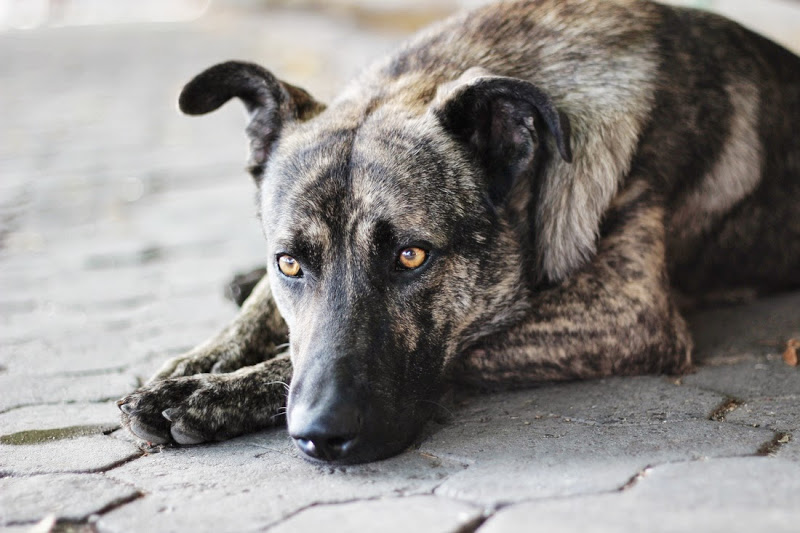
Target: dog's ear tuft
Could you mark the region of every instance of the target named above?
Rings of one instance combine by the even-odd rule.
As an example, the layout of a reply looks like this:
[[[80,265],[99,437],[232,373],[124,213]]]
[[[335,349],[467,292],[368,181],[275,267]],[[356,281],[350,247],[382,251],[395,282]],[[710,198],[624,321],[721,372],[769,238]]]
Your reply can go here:
[[[286,123],[297,120],[303,121],[314,117],[325,109],[325,105],[316,101],[304,90],[279,80],[264,68],[252,63],[230,61],[213,66],[202,72],[185,85],[179,97],[179,109],[189,115],[201,115],[215,110],[234,97],[242,101],[249,114],[249,122],[246,130],[250,143],[250,153],[249,170],[258,182],[273,146]]]

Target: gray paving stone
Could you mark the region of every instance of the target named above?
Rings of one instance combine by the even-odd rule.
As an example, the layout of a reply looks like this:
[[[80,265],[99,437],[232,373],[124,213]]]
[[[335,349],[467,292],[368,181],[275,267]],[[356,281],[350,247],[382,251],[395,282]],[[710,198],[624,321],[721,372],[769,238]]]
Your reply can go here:
[[[276,507],[301,508],[294,494],[276,496],[267,494],[255,487],[250,491],[236,494],[212,492],[171,500],[160,495],[150,495],[103,516],[95,525],[100,533],[121,533],[133,530],[173,532],[190,530],[214,532],[263,531],[266,526],[271,531],[360,531],[369,530],[382,531],[456,532],[479,517],[482,511],[466,504],[432,496],[412,496],[324,505],[315,505],[296,514],[284,522],[276,522]],[[221,509],[235,509],[235,512],[220,512]],[[308,498],[301,503],[308,505]]]
[[[539,531],[580,532],[590,531],[604,533],[697,531],[726,533],[733,531],[796,532],[800,518],[800,508],[797,504],[797,494],[800,489],[800,465],[767,458],[728,458],[660,466],[651,469],[632,487],[620,492],[591,496],[523,503],[501,510],[478,529],[478,533],[500,533],[535,529]]]
[[[295,450],[284,430],[273,430],[214,445],[180,448],[167,448],[161,453],[148,455],[108,472],[107,476],[135,485],[149,493],[145,498],[105,515],[97,526],[102,531],[120,531],[143,530],[173,531],[180,529],[196,531],[242,531],[261,528],[312,504],[346,502],[356,499],[429,493],[450,475],[465,468],[461,463],[410,451],[394,458],[372,464],[337,467],[312,464],[302,459]],[[218,509],[237,509],[237,513],[220,513]]]
[[[0,525],[35,522],[51,514],[60,519],[77,521],[85,519],[90,515],[110,506],[135,498],[139,493],[134,487],[112,480],[98,474],[49,474],[22,478],[12,477],[0,479]]]
[[[262,495],[259,491],[236,491],[222,491],[173,494],[149,494],[144,497],[103,515],[94,525],[98,533],[127,533],[133,531],[156,531],[165,533],[187,532],[257,532],[283,515],[274,510],[281,504],[289,506],[282,498],[277,500],[269,499],[274,495]]]
[[[793,461],[800,464],[800,440],[798,440],[798,431],[791,435],[791,440],[787,443],[782,445],[780,449],[776,452],[776,456],[782,459]]]
[[[141,452],[134,444],[103,435],[92,435],[54,440],[46,440],[37,444],[24,444],[20,445],[0,444],[0,475],[15,475],[68,472],[91,472],[104,470],[122,462],[141,455]]]
[[[370,501],[362,501],[333,505],[318,505],[302,511],[270,529],[270,533],[290,533],[300,531],[328,531],[334,523],[338,531],[362,531],[368,523],[383,533],[406,533],[412,531],[416,533],[453,532],[462,531],[482,517],[482,510],[464,503],[433,496],[413,496],[404,498],[381,499]]]
[[[800,369],[785,364],[779,356],[769,358],[762,357],[751,361],[745,361],[730,365],[699,367],[696,373],[685,377],[683,382],[688,385],[700,387],[743,400],[747,400],[755,398],[770,398],[797,397],[800,393]]]
[[[787,432],[800,432],[800,394],[790,397],[776,398],[770,397],[753,399],[748,401],[726,416],[726,421],[730,423],[739,423],[756,426],[766,427],[776,431]]]
[[[675,421],[670,423],[635,425],[599,425],[578,423],[556,418],[545,418],[529,420],[495,412],[479,419],[458,420],[432,435],[419,449],[434,456],[463,461],[469,468],[448,478],[436,491],[437,495],[487,504],[494,502],[519,501],[524,499],[574,495],[613,490],[622,486],[638,471],[650,465],[708,457],[751,455],[774,436],[774,432],[764,429],[700,420]]]
[[[113,402],[104,403],[81,403],[31,406],[19,408],[0,414],[0,437],[14,433],[33,430],[44,430],[82,426],[91,426],[109,429],[119,425],[119,410]]]
[[[119,371],[126,363],[125,356],[135,360],[137,354],[124,339],[101,327],[88,332],[69,335],[66,331],[85,328],[87,319],[80,319],[78,325],[64,326],[66,340],[54,341],[55,335],[51,339],[29,337],[21,340],[11,341],[7,344],[8,348],[0,357],[0,362],[8,374],[38,376],[43,374],[74,373],[82,374],[112,372]],[[37,365],[31,365],[30,361],[37,361]],[[98,342],[100,335],[104,339]]]
[[[118,398],[135,388],[136,382],[132,377],[119,373],[111,373],[87,376],[72,376],[64,375],[48,376],[26,375],[21,376],[11,375],[0,375],[0,389],[3,393],[0,397],[0,413],[15,407],[44,403],[78,402],[95,401],[105,401]]]
[[[683,420],[704,419],[726,398],[722,395],[701,389],[679,385],[667,378],[654,376],[614,378],[581,382],[546,385],[512,393],[489,395],[469,399],[460,406],[457,419],[461,421],[476,419],[488,415],[495,416],[499,413],[522,420],[532,421],[536,418],[558,416],[588,423],[607,424],[658,424]]]

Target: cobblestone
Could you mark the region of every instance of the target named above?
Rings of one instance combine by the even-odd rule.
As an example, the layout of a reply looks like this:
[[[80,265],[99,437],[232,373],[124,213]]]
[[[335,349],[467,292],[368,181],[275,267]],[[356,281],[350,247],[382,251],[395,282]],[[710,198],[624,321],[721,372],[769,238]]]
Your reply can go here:
[[[664,465],[649,469],[630,487],[620,492],[570,499],[520,504],[504,509],[488,520],[478,531],[482,533],[496,533],[524,530],[532,524],[543,531],[582,532],[588,530],[599,532],[640,531],[664,532],[683,531],[726,532],[733,531],[796,532],[800,511],[796,503],[796,492],[800,487],[800,464],[761,458],[733,458]]]
[[[528,425],[516,420],[496,419],[489,422],[464,422],[447,427],[433,435],[422,449],[446,458],[457,457],[469,462],[469,468],[449,478],[436,490],[436,494],[467,501],[504,503],[534,499],[564,497],[582,494],[612,491],[625,485],[635,473],[651,465],[713,457],[753,455],[775,436],[771,431],[706,421],[680,422],[657,425],[631,426],[598,426],[579,424],[557,419],[533,421]]]
[[[413,496],[402,499],[397,498],[332,505],[314,506],[293,516],[268,531],[272,533],[290,533],[298,531],[326,530],[333,524],[342,531],[358,531],[365,523],[380,524],[381,531],[388,533],[403,533],[411,531],[419,533],[455,531],[467,529],[482,517],[481,510],[457,501],[427,496]]]
[[[0,479],[0,526],[8,524],[39,521],[42,517],[53,514],[65,520],[78,521],[86,519],[92,514],[115,505],[130,501],[138,496],[139,492],[130,486],[124,485],[97,474],[52,474],[36,476]]]
[[[73,472],[89,472],[102,471],[141,455],[140,450],[133,444],[102,435],[91,435],[60,439],[47,440],[33,444],[0,445],[0,475],[12,475]]]

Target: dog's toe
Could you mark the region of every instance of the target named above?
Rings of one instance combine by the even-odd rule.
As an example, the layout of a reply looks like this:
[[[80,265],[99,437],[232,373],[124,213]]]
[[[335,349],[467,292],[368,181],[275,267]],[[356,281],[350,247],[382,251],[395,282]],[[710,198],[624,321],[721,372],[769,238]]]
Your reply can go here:
[[[168,422],[162,418],[158,412],[154,413],[152,407],[146,400],[147,398],[139,394],[133,394],[116,402],[121,412],[121,423],[134,437],[153,444],[165,444],[171,441]]]
[[[202,432],[189,426],[187,422],[181,418],[179,409],[175,408],[169,408],[162,411],[162,416],[171,423],[170,428],[170,433],[175,442],[182,445],[192,445],[202,443],[210,440],[204,436]]]
[[[170,438],[159,433],[157,429],[151,427],[142,421],[134,418],[130,422],[128,426],[130,432],[140,439],[152,444],[166,444],[170,442]]]
[[[182,424],[176,423],[171,426],[170,430],[172,437],[178,444],[185,445],[192,445],[206,442],[206,439],[200,434],[194,431]]]
[[[238,369],[240,365],[238,364],[237,360],[233,359],[221,359],[214,364],[210,371],[213,374],[217,374],[228,373]]]
[[[233,430],[226,428],[225,424],[230,425],[231,417],[225,416],[226,389],[220,385],[224,378],[207,374],[169,379],[146,385],[117,402],[121,415],[122,424],[136,437],[154,444],[176,443],[182,445],[191,445],[218,440],[220,435],[227,436],[241,433],[240,425],[236,425],[238,419],[233,416]]]

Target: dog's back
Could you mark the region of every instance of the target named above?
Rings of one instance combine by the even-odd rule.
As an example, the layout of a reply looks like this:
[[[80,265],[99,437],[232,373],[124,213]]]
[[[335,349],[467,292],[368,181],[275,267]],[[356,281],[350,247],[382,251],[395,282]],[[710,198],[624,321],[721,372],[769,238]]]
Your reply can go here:
[[[800,285],[800,217],[791,199],[800,196],[800,138],[793,133],[793,124],[800,116],[800,57],[727,19],[700,11],[631,0],[585,1],[535,0],[489,6],[445,21],[409,43],[404,49],[367,70],[340,98],[337,104],[365,117],[381,106],[394,109],[399,115],[421,113],[443,92],[442,85],[475,66],[491,74],[529,80],[548,94],[572,122],[574,162],[550,159],[541,179],[539,208],[532,221],[538,241],[548,246],[540,251],[542,268],[558,280],[593,253],[601,218],[629,176],[644,174],[665,199],[668,257],[673,284],[692,292],[744,286],[771,289]]]
[[[800,197],[800,139],[794,130],[800,115],[800,58],[778,45],[723,18],[701,12],[663,9],[665,23],[658,39],[665,59],[660,82],[664,87],[653,113],[652,144],[649,151],[641,151],[641,165],[658,150],[666,153],[666,165],[673,165],[668,200],[671,211],[667,227],[673,284],[687,291],[694,292],[746,286],[762,289],[781,289],[800,285],[800,214],[792,199]],[[683,140],[677,147],[658,138],[672,124],[671,140]],[[711,93],[708,98],[698,99],[690,97],[703,92]]]

